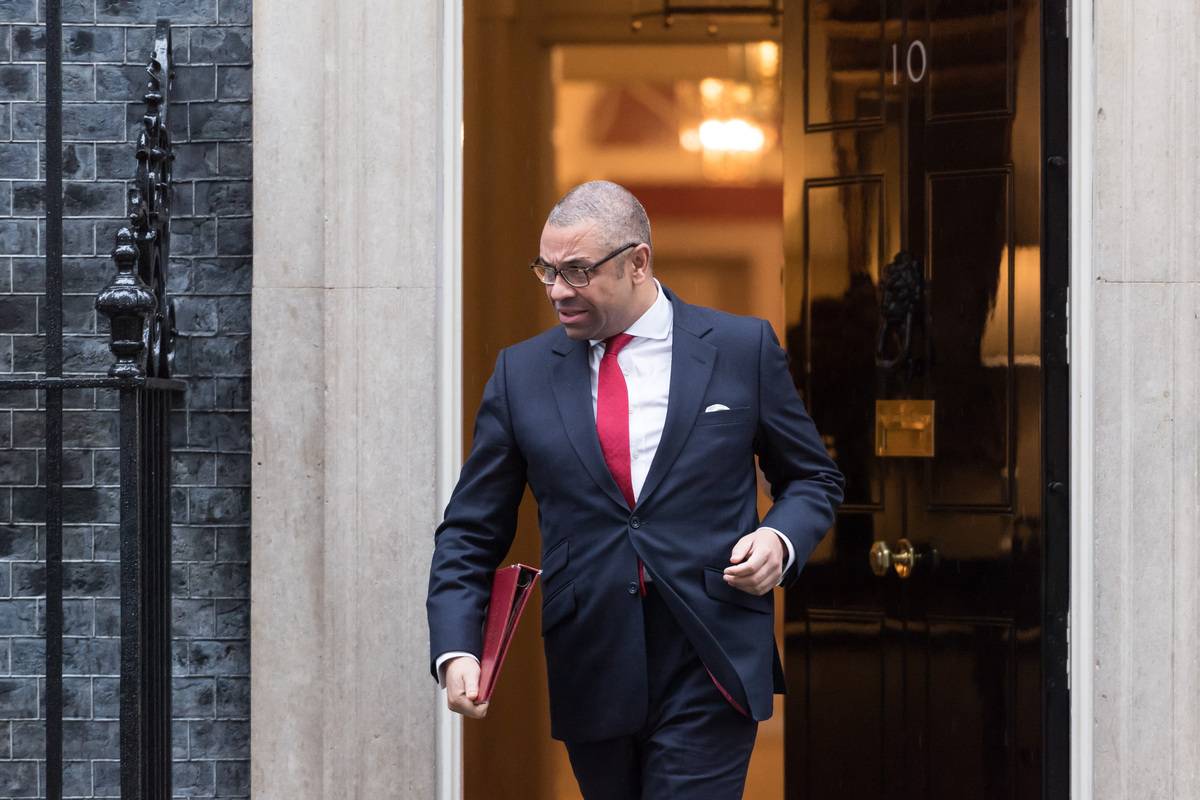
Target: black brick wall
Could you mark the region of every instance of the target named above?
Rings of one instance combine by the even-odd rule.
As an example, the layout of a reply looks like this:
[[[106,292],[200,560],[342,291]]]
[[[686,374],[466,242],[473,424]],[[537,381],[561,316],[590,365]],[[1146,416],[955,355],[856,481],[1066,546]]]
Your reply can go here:
[[[175,796],[249,797],[249,369],[251,234],[251,0],[64,0],[64,314],[66,371],[105,371],[110,363],[106,322],[93,311],[93,297],[115,270],[109,256],[125,211],[126,181],[134,171],[133,144],[143,107],[144,71],[157,16],[172,18],[177,69],[171,124],[176,150],[171,286],[178,308],[177,372],[189,382],[190,392],[174,413],[174,676]],[[118,797],[118,605],[116,394],[89,390],[65,394],[65,721],[66,796]],[[42,402],[33,392],[1,392],[0,397],[0,799],[43,795],[44,626],[43,431]],[[0,372],[37,372],[43,365],[43,283],[44,29],[38,0],[0,0]]]

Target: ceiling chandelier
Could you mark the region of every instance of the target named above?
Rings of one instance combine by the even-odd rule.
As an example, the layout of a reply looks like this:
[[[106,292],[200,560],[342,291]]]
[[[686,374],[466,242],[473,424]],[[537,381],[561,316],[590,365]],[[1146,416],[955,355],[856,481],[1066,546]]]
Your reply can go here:
[[[688,105],[695,111],[684,115],[679,134],[680,144],[686,151],[701,154],[703,174],[706,178],[721,181],[743,180],[757,173],[758,164],[765,152],[777,143],[779,123],[779,44],[767,41],[744,45],[745,69],[741,80],[711,77],[700,80]]]

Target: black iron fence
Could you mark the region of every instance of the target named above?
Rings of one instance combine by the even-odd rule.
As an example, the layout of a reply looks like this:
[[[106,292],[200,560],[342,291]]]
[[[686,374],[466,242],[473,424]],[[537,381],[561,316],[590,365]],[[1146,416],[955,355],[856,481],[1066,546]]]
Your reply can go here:
[[[169,422],[172,394],[184,391],[184,382],[172,378],[175,331],[174,306],[166,291],[170,243],[172,149],[167,125],[173,76],[170,21],[159,20],[147,75],[146,108],[136,146],[136,173],[129,190],[129,225],[118,232],[113,256],[117,272],[96,298],[95,308],[110,320],[111,348],[115,360],[107,374],[63,374],[63,322],[62,0],[46,0],[45,360],[43,373],[0,378],[0,392],[39,390],[45,395],[45,710],[45,797],[60,800],[63,790],[63,391],[87,388],[115,390],[119,394],[120,534],[120,790],[124,800],[166,800],[171,797],[171,667],[170,648],[171,448]]]

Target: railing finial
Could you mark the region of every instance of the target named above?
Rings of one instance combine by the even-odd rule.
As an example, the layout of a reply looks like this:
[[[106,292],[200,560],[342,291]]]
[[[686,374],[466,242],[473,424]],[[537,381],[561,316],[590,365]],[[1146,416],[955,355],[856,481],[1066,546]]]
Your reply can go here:
[[[97,296],[96,308],[111,320],[110,348],[118,360],[110,367],[109,376],[124,378],[139,378],[146,375],[145,365],[149,342],[148,323],[157,306],[157,300],[138,272],[139,253],[131,229],[123,226],[116,235],[117,244],[112,255],[117,265],[117,272],[110,282]]]

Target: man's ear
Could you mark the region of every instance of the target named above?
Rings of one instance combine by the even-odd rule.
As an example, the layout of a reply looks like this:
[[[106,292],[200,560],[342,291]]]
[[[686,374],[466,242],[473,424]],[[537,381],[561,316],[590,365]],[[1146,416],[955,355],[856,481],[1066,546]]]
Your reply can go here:
[[[649,246],[644,243],[640,243],[634,250],[631,262],[631,268],[634,272],[638,282],[644,281],[650,279],[650,264],[651,252]]]

